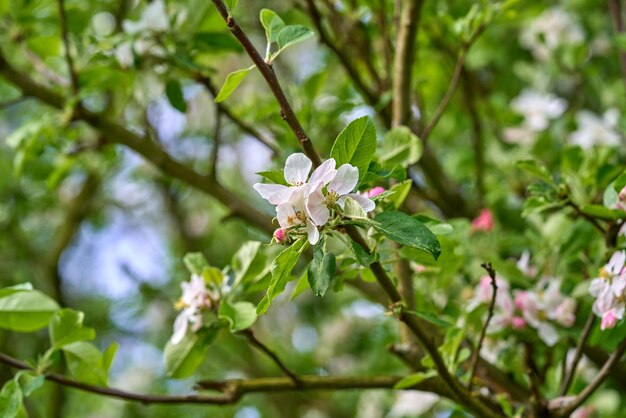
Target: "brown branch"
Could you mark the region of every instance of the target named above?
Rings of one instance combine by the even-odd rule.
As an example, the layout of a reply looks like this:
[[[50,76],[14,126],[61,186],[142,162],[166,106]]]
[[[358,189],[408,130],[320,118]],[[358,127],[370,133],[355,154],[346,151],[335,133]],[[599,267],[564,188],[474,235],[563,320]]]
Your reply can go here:
[[[270,358],[294,383],[297,387],[302,386],[299,377],[290,370],[278,356],[263,343],[257,339],[252,330],[248,329],[241,332],[242,335],[245,336],[249,343]]]
[[[279,104],[281,111],[281,116],[287,123],[299,141],[304,152],[311,160],[315,166],[321,165],[321,158],[313,146],[291,106],[276,76],[272,66],[266,62],[256,49],[247,36],[229,13],[227,8],[222,0],[212,0],[215,6],[230,30],[240,43],[248,55],[252,60],[263,76]]]
[[[236,115],[229,106],[222,102],[216,104],[221,112],[236,125],[237,125],[240,130],[254,138],[271,150],[274,155],[280,155],[282,151],[273,139],[264,134],[253,126]],[[209,77],[201,74],[194,74],[193,76],[195,80],[204,86],[210,93],[213,97],[217,97],[217,90]]]
[[[570,415],[590,397],[599,387],[609,375],[614,365],[618,363],[626,350],[626,338],[620,344],[614,353],[609,358],[589,385],[579,393],[573,401],[566,406],[556,411],[556,415],[559,417],[567,417]]]
[[[567,369],[567,364],[564,364],[564,374],[559,391],[559,396],[564,396],[567,392],[572,382],[575,375],[578,364],[583,355],[583,350],[595,322],[595,315],[591,311],[585,324],[581,335],[577,342],[575,353],[572,363],[569,369]],[[566,354],[564,358],[568,358]]]
[[[231,213],[253,225],[261,230],[271,234],[275,228],[272,225],[270,218],[225,188],[209,176],[201,174],[174,159],[156,143],[131,131],[99,114],[89,111],[79,104],[75,110],[74,117],[85,122],[105,135],[111,142],[123,145],[136,152],[168,175],[179,179],[191,186],[212,196],[230,209]],[[24,95],[36,98],[42,102],[60,110],[64,109],[66,103],[65,98],[48,88],[37,83],[9,64],[0,52],[0,75],[21,90]]]
[[[494,314],[497,292],[498,289],[496,279],[496,272],[490,263],[483,263],[481,265],[487,272],[491,280],[491,285],[493,290],[486,320],[482,328],[477,345],[476,346],[473,353],[470,365],[470,376],[468,384],[469,389],[471,390],[476,373],[481,349],[484,341],[489,324]]]
[[[622,16],[622,9],[621,5],[620,0],[609,0],[609,9],[614,30],[619,34],[624,33],[624,24]],[[623,81],[626,85],[626,52],[620,47],[618,47],[618,52]]]
[[[606,233],[605,229],[604,229],[594,217],[587,214],[583,212],[581,208],[575,203],[572,200],[568,199],[564,205],[571,207],[578,215],[582,217],[589,222],[604,236]]]
[[[392,114],[391,126],[394,127],[406,124],[410,114],[410,106],[412,86],[412,70],[415,53],[415,43],[420,13],[423,3],[421,0],[404,0],[401,2],[400,23],[396,43],[396,53],[394,57],[394,61]]]
[[[403,377],[397,376],[301,376],[299,386],[290,377],[239,379],[235,379],[220,381],[201,381],[197,383],[197,388],[201,390],[216,390],[224,393],[219,396],[212,396],[195,394],[183,395],[159,395],[135,393],[107,387],[93,385],[77,381],[56,373],[44,373],[46,380],[65,386],[100,395],[148,404],[208,404],[223,405],[235,403],[245,394],[267,392],[271,393],[291,391],[371,389],[391,389]],[[449,396],[440,379],[432,378],[406,389],[413,389],[437,393],[445,396]],[[15,369],[35,371],[30,365],[0,352],[0,362]]]
[[[74,95],[78,94],[79,86],[79,81],[70,49],[70,44],[68,26],[64,0],[57,0],[58,12],[60,21],[61,35],[64,47],[65,59],[68,67],[68,71],[70,78],[72,90]]]

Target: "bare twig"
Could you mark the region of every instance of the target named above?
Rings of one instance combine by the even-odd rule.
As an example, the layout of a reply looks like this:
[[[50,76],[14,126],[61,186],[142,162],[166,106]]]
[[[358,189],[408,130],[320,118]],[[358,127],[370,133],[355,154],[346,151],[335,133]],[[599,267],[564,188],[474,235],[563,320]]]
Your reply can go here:
[[[66,12],[65,9],[65,4],[64,0],[57,0],[58,12],[60,21],[61,35],[64,47],[65,57],[68,67],[68,71],[70,78],[72,90],[74,94],[77,94],[79,89],[79,82],[72,55],[71,55],[69,35]]]
[[[232,109],[222,102],[216,104],[220,111],[222,113],[236,125],[238,126],[240,130],[254,138],[271,150],[274,155],[281,155],[281,150],[275,141],[235,114]],[[217,97],[217,90],[209,77],[201,74],[193,74],[194,79],[205,87],[213,97]]]
[[[572,413],[580,406],[593,394],[609,375],[614,365],[616,365],[621,359],[626,349],[626,338],[620,344],[614,353],[613,353],[602,367],[591,383],[577,395],[575,399],[567,406],[555,411],[558,417],[568,417]]]
[[[577,345],[575,350],[575,354],[569,369],[567,369],[567,364],[564,364],[563,377],[561,381],[561,385],[559,391],[559,396],[564,396],[567,392],[572,382],[575,375],[578,364],[583,355],[583,350],[595,322],[595,315],[591,311],[585,324],[581,335],[577,342]]]
[[[603,236],[607,233],[605,230],[594,217],[587,214],[583,212],[581,208],[575,203],[572,200],[568,199],[564,205],[571,207],[578,215],[582,217],[593,225]]]
[[[476,372],[481,349],[484,341],[489,324],[494,314],[497,292],[498,289],[496,279],[496,272],[490,263],[483,263],[481,265],[487,272],[491,280],[491,284],[493,291],[488,311],[487,317],[483,326],[476,346],[473,353],[470,365],[470,376],[468,384],[469,389],[471,390]]]
[[[432,118],[424,129],[420,134],[421,139],[425,143],[442,116],[454,94],[456,91],[465,63],[466,57],[472,44],[477,40],[484,30],[485,26],[480,26],[474,33],[467,42],[463,44],[459,53],[451,81],[446,92],[436,109]]]
[[[240,43],[248,55],[252,60],[263,76],[279,104],[281,111],[281,115],[290,127],[299,141],[304,152],[312,161],[315,167],[321,165],[321,159],[304,130],[289,102],[275,74],[272,66],[266,62],[253,45],[248,37],[235,20],[229,13],[227,8],[222,0],[212,0],[215,6],[230,30]]]
[[[252,330],[248,329],[241,332],[242,335],[246,337],[250,344],[262,352],[270,358],[288,377],[292,379],[296,387],[301,386],[301,382],[297,375],[290,370],[278,356],[263,343],[257,339]]]
[[[210,170],[209,174],[215,181],[217,178],[217,170],[219,151],[220,146],[221,130],[221,119],[222,113],[219,105],[215,105],[215,125],[213,137],[213,148],[211,153]]]

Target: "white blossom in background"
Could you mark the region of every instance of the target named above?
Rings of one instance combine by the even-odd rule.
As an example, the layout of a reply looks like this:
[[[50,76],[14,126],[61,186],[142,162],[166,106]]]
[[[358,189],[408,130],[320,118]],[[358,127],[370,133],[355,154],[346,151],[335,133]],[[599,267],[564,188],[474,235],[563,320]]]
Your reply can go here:
[[[540,338],[549,346],[554,346],[559,338],[555,323],[565,327],[570,327],[574,325],[575,321],[574,315],[576,304],[573,299],[565,296],[560,292],[560,282],[553,278],[548,279],[543,279],[533,291],[517,291],[515,294],[515,305],[520,310],[525,321],[529,326],[536,329]]]
[[[559,7],[554,7],[545,11],[529,24],[525,28],[520,35],[520,43],[524,48],[529,49],[535,58],[543,61],[548,60],[559,47],[579,44],[585,41],[585,37],[582,28],[570,13]]]
[[[138,21],[125,20],[122,25],[125,32],[129,34],[137,34],[145,31],[160,32],[166,32],[169,28],[169,20],[165,8],[165,4],[163,0],[154,0],[145,7]]]
[[[537,133],[543,131],[548,128],[550,120],[558,119],[564,113],[567,107],[567,101],[551,93],[543,93],[537,90],[525,89],[516,97],[511,102],[511,108],[517,113],[523,116],[524,119],[520,127],[507,128],[504,133],[506,141],[511,143],[528,144],[533,142]]]
[[[345,164],[335,170],[336,162],[333,158],[327,160],[314,170],[309,178],[309,173],[312,167],[312,161],[302,153],[294,153],[287,158],[284,169],[284,178],[288,185],[256,183],[252,186],[261,196],[276,207],[277,218],[284,238],[290,229],[305,225],[309,242],[313,245],[319,241],[319,228],[327,223],[330,217],[330,209],[336,204],[343,208],[346,197],[352,197],[367,213],[375,208],[375,203],[368,197],[358,194],[351,193],[358,182],[359,173],[357,168],[349,164]]]
[[[400,418],[421,416],[433,408],[440,398],[437,394],[427,392],[412,390],[405,391],[400,391],[397,395],[394,403],[385,418]]]
[[[193,332],[197,332],[202,326],[202,311],[211,308],[216,298],[207,288],[203,278],[199,275],[193,274],[189,282],[185,282],[181,283],[182,295],[176,306],[182,310],[174,322],[174,331],[171,340],[172,345],[180,343],[187,333],[189,328]]]
[[[619,113],[617,109],[611,108],[600,117],[587,110],[579,111],[576,116],[577,124],[577,130],[570,135],[570,142],[575,145],[579,145],[582,149],[589,149],[595,146],[617,146],[621,144],[621,138],[616,129],[619,117]]]
[[[625,267],[626,259],[626,252],[619,251],[614,253],[608,263],[600,269],[599,277],[593,279],[590,284],[589,289],[589,293],[596,298],[592,309],[594,314],[601,318],[601,329],[604,330],[614,328],[618,322],[624,318],[625,308],[624,298],[626,295],[626,271]]]

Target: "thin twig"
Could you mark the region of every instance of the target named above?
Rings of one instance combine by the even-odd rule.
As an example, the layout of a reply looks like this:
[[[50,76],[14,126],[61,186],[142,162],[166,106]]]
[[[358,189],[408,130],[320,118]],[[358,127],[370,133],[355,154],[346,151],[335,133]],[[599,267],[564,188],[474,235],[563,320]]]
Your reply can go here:
[[[468,385],[468,387],[471,391],[476,372],[481,349],[484,341],[489,324],[494,314],[497,292],[498,288],[496,280],[496,272],[493,268],[491,263],[483,263],[481,265],[487,272],[491,280],[491,284],[493,291],[486,320],[482,328],[476,348],[475,348],[472,356],[470,370],[471,370]]]
[[[314,166],[319,166],[321,163],[321,159],[311,142],[290,104],[276,76],[272,66],[264,60],[245,33],[229,13],[227,8],[222,0],[212,0],[215,6],[230,30],[240,43],[248,55],[252,60],[266,81],[279,104],[281,111],[281,116],[287,123],[299,141],[304,152],[312,161]]]
[[[481,25],[474,33],[468,41],[463,44],[459,53],[451,81],[445,94],[436,109],[432,118],[419,136],[425,144],[433,129],[439,121],[456,91],[465,63],[466,58],[470,48],[482,33],[485,27]]]
[[[72,90],[74,94],[77,94],[79,89],[79,82],[73,59],[71,53],[70,46],[69,33],[64,0],[57,0],[58,11],[59,15],[62,40],[64,45],[65,59],[67,63],[69,72]]]
[[[583,350],[595,322],[595,315],[591,312],[590,312],[580,337],[578,340],[573,360],[569,369],[567,369],[567,364],[564,365],[564,375],[561,382],[561,386],[559,392],[559,396],[563,396],[567,393],[575,375],[578,364],[583,355]]]
[[[301,386],[301,382],[297,375],[290,370],[278,356],[263,343],[257,339],[252,330],[248,329],[241,332],[241,334],[247,338],[251,345],[252,345],[266,355],[293,381],[296,386]]]
[[[617,349],[609,358],[589,385],[579,393],[576,397],[568,406],[556,411],[557,413],[557,417],[567,417],[570,415],[580,406],[593,394],[609,375],[614,365],[620,361],[626,349],[626,339],[620,343]]]
[[[236,125],[238,126],[240,130],[254,138],[271,150],[274,155],[280,155],[282,151],[275,141],[235,114],[230,107],[229,107],[222,102],[216,104],[222,113]],[[213,97],[217,97],[217,90],[209,77],[201,74],[193,74],[194,79],[205,87]]]
[[[217,179],[217,170],[219,151],[220,146],[221,130],[221,119],[222,113],[219,105],[215,105],[215,126],[213,136],[213,147],[211,155],[210,168],[209,174],[213,179]]]
[[[595,218],[583,212],[581,208],[575,203],[572,201],[568,199],[565,204],[565,205],[570,207],[574,209],[575,212],[589,222],[604,236],[606,233],[605,229],[603,228]]]

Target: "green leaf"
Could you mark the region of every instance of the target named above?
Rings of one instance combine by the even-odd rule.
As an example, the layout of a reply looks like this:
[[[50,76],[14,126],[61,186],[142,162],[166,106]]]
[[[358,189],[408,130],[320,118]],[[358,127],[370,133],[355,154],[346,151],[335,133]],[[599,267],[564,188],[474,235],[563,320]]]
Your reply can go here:
[[[179,379],[191,376],[205,359],[210,345],[218,334],[220,328],[216,326],[209,328],[203,328],[195,333],[189,333],[177,344],[173,344],[168,341],[164,350],[167,374],[170,377]]]
[[[22,391],[24,397],[28,397],[36,390],[42,386],[45,381],[45,376],[41,374],[37,375],[31,372],[26,372],[28,373],[22,375],[23,379],[27,381],[22,384]]]
[[[228,75],[223,85],[218,94],[215,98],[215,103],[219,103],[224,101],[230,96],[243,80],[252,69],[254,66],[244,69],[238,70],[233,72]]]
[[[235,9],[238,3],[238,0],[224,0],[224,2],[228,9],[231,14],[234,9]]]
[[[213,286],[211,287],[217,288],[221,287],[222,281],[223,283],[224,276],[221,270],[215,267],[209,266],[204,268],[202,271],[202,277],[205,283]]]
[[[221,301],[219,309],[219,318],[226,320],[229,324],[231,332],[235,332],[243,330],[253,325],[257,317],[256,308],[252,303],[245,301],[236,302],[231,304],[226,301]]]
[[[308,281],[311,288],[316,296],[323,297],[332,282],[333,281],[336,269],[336,257],[330,252],[325,251],[322,241],[315,246],[314,256],[308,270]]]
[[[267,42],[270,44],[277,41],[278,34],[285,26],[284,22],[274,11],[265,8],[260,11],[260,19],[261,23],[265,30]]]
[[[242,46],[238,42],[232,35],[226,33],[216,32],[200,32],[193,35],[194,45],[208,47],[209,50],[228,51],[232,51],[239,52],[243,50]]]
[[[545,166],[534,160],[521,160],[516,163],[516,167],[520,169],[524,170],[535,176],[549,184],[553,184],[553,179],[551,175]]]
[[[619,194],[626,186],[626,172],[623,172],[612,184],[615,191],[615,192]]]
[[[364,116],[353,121],[339,134],[334,143],[331,150],[331,157],[335,159],[338,166],[348,163],[358,168],[360,180],[364,176],[373,157],[376,150],[376,130],[373,122],[369,116]]]
[[[111,367],[116,354],[119,348],[119,344],[116,342],[112,342],[103,353],[102,356],[102,361],[104,370],[109,371]]]
[[[266,275],[266,255],[261,251],[262,247],[262,243],[258,241],[246,241],[240,248],[233,257],[231,262],[231,266],[235,274],[235,276],[232,287],[236,287],[239,283],[246,281],[253,281],[257,279],[259,275]]]
[[[198,275],[202,275],[205,268],[210,266],[208,262],[202,253],[198,252],[193,253],[188,253],[183,257],[183,261],[190,273]]]
[[[394,385],[394,389],[398,390],[410,388],[420,383],[425,380],[436,376],[437,374],[435,370],[431,370],[426,372],[419,372],[411,374],[403,378]]]
[[[379,162],[385,167],[393,167],[397,165],[408,166],[418,162],[421,156],[423,149],[422,144],[418,137],[407,127],[403,126],[399,126],[389,131],[385,136],[379,150]]]
[[[64,308],[56,312],[51,319],[49,326],[49,331],[51,344],[54,349],[58,349],[65,345],[79,341],[93,340],[95,337],[95,331],[91,328],[87,328],[83,327],[83,322],[84,316],[83,312],[73,310],[68,308]]]
[[[465,335],[463,330],[459,328],[452,327],[448,329],[444,338],[444,342],[439,349],[445,362],[448,367],[454,365],[456,355]]]
[[[11,379],[3,386],[0,392],[0,418],[12,418],[17,417],[22,407],[22,392],[18,383],[13,379]]]
[[[295,44],[303,41],[313,36],[313,32],[308,28],[302,25],[288,25],[281,29],[277,36],[276,41],[278,45],[278,50],[273,56],[274,58],[281,52],[288,47]]]
[[[622,210],[618,209],[613,209],[600,205],[582,205],[580,208],[581,212],[596,218],[609,219],[615,220],[621,218],[626,217],[626,213]]]
[[[396,209],[400,207],[404,202],[409,193],[413,182],[410,178],[400,183],[395,184],[389,191],[393,193],[393,194],[389,196],[386,200],[392,203]]]
[[[288,184],[285,179],[284,176],[284,171],[280,169],[277,169],[273,170],[269,170],[255,173],[263,177],[268,180],[272,183],[285,185],[288,186]]]
[[[429,229],[416,219],[402,212],[394,211],[389,211],[378,214],[374,219],[373,226],[388,238],[400,244],[408,246],[422,250],[432,255],[436,260],[441,252],[440,244],[436,237]]]
[[[354,219],[368,219],[367,214],[360,204],[353,199],[348,196],[345,200],[343,211],[343,215],[349,218]]]
[[[453,325],[449,322],[440,318],[440,317],[432,313],[424,311],[412,310],[407,310],[406,312],[417,316],[420,318],[425,320],[435,325],[442,327],[449,327]]]
[[[297,262],[301,254],[307,246],[308,242],[304,236],[281,252],[273,261],[270,269],[272,276],[267,292],[257,307],[257,314],[262,314],[266,312],[274,298],[284,291],[286,284],[291,278],[291,273]]]
[[[309,271],[305,270],[299,279],[289,300],[293,300],[304,291],[310,287],[308,280],[308,272]]]
[[[59,305],[52,299],[40,292],[35,290],[27,291],[28,290],[13,292],[20,289],[13,289],[3,289],[6,295],[7,290],[11,293],[0,298],[0,328],[23,332],[31,332],[45,327],[54,313],[59,309]]]
[[[107,386],[108,373],[104,366],[103,357],[99,350],[92,344],[80,341],[65,345],[62,348],[70,373],[79,381],[96,385]]]
[[[16,293],[24,291],[32,291],[33,289],[32,284],[30,283],[22,283],[13,286],[5,287],[0,289],[0,298],[3,297]]]
[[[167,82],[166,87],[166,95],[172,107],[184,114],[187,110],[187,104],[184,98],[182,87],[179,81],[174,79],[172,79]]]
[[[358,263],[364,267],[368,267],[374,262],[378,260],[378,253],[368,254],[362,246],[355,242],[351,240],[351,248],[354,255]]]

